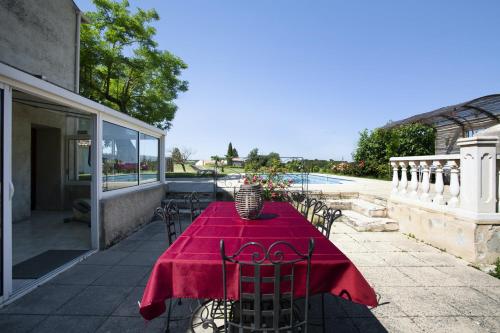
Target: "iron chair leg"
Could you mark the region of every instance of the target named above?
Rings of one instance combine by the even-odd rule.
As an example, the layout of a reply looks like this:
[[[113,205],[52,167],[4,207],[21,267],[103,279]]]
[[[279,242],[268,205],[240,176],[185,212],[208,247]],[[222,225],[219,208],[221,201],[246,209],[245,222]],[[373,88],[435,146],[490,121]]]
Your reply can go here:
[[[169,328],[171,316],[172,308],[172,297],[171,299],[170,297],[169,302],[167,317],[167,322],[165,330],[165,333],[169,333],[170,332]]]
[[[324,300],[324,293],[321,294],[322,299],[321,301],[322,305],[321,303],[322,309],[322,332],[324,333],[326,332],[325,325],[325,317]]]

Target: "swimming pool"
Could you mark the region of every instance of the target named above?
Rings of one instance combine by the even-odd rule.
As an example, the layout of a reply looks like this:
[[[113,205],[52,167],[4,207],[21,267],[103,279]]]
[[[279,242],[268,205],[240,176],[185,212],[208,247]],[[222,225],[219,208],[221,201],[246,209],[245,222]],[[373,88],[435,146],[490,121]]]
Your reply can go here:
[[[302,179],[304,180],[304,184],[324,184],[328,185],[337,184],[342,184],[351,181],[346,179],[334,177],[329,175],[317,174],[311,174],[305,175],[307,174],[292,173],[284,174],[284,180],[292,180],[294,184],[302,184]]]

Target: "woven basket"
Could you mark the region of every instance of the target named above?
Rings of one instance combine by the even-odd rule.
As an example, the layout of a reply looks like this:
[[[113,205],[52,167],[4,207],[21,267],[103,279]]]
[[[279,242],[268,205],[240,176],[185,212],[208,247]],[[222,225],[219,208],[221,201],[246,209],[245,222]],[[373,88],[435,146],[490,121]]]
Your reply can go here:
[[[236,195],[235,200],[236,209],[241,218],[250,220],[258,218],[261,212],[263,205],[263,190],[261,184],[249,184],[247,185],[241,185],[239,191]]]

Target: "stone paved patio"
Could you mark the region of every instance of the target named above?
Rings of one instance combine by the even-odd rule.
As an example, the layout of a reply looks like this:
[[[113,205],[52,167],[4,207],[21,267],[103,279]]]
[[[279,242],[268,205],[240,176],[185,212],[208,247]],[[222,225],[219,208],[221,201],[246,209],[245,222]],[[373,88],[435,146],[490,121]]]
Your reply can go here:
[[[360,233],[343,224],[336,224],[331,239],[342,251],[348,255],[380,295],[380,306],[372,310],[332,296],[327,296],[327,332],[500,332],[500,280],[468,266],[466,262],[398,233]],[[154,261],[165,250],[166,244],[163,226],[156,222],[140,230],[110,249],[93,255],[12,304],[0,310],[0,332],[163,332],[165,324],[164,316],[147,323],[139,316],[137,303],[140,299]],[[315,296],[312,307],[312,321],[318,322],[319,299]],[[171,326],[174,332],[185,332],[184,322],[178,321]],[[186,313],[187,301],[174,314]],[[312,327],[311,332],[321,332],[317,327]]]

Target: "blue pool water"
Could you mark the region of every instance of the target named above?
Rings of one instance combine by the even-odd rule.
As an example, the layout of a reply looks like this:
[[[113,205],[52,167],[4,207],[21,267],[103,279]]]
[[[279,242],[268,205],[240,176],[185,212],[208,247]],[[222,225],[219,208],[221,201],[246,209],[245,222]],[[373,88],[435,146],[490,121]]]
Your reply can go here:
[[[292,180],[296,184],[302,184],[302,180],[304,180],[304,184],[308,183],[309,184],[326,184],[330,185],[333,184],[342,184],[350,181],[345,179],[337,178],[329,175],[313,174],[306,175],[290,173],[284,175],[284,179]]]
[[[128,174],[124,174],[114,175],[103,176],[103,182],[137,182],[138,176],[136,173],[132,173]],[[140,178],[142,179],[140,180],[154,180],[158,177],[157,176],[156,174],[141,174]]]

